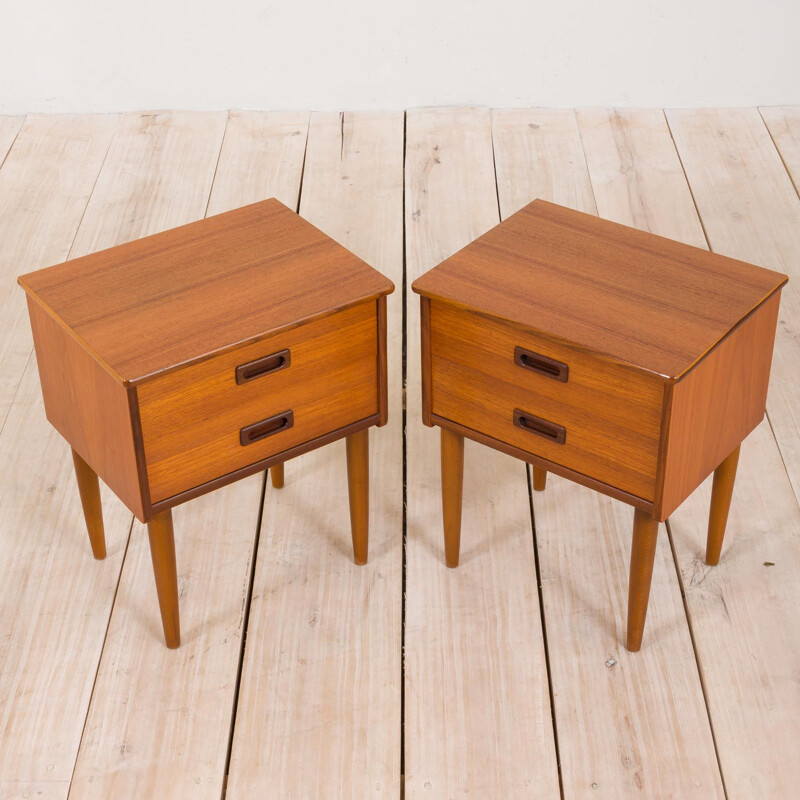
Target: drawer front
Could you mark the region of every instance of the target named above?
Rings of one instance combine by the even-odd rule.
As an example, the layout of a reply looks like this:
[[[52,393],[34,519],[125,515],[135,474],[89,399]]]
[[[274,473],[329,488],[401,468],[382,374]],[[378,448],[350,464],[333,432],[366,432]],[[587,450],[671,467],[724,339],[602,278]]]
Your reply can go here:
[[[375,414],[378,410],[377,338],[376,303],[365,303],[150,381],[137,388],[151,502],[157,502]]]
[[[430,314],[432,412],[437,415],[652,502],[654,496],[664,384],[648,375],[549,341],[513,325],[432,300]]]

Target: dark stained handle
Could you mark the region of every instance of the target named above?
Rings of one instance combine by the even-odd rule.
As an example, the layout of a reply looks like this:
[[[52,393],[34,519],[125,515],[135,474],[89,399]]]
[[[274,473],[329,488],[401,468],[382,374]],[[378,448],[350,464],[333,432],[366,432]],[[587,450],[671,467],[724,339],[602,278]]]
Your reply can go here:
[[[568,382],[569,368],[567,364],[517,346],[514,353],[514,360],[517,365],[531,370],[544,376],[552,378],[561,382]]]
[[[288,429],[293,426],[293,412],[290,410],[241,428],[240,433],[240,445],[245,446],[257,442],[267,437]]]
[[[566,429],[560,425],[515,408],[513,415],[513,421],[514,425],[522,429],[533,433],[551,441],[557,444],[564,444],[566,439]]]
[[[235,369],[236,384],[243,384],[249,381],[267,374],[272,373],[290,366],[290,351],[285,349],[239,366]]]

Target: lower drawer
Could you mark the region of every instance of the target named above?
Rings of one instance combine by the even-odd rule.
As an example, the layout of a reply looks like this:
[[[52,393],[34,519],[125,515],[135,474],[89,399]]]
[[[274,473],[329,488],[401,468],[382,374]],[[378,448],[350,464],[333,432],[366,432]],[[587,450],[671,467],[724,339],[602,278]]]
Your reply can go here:
[[[378,412],[377,335],[376,303],[362,304],[142,384],[137,390],[151,503],[156,503],[372,415]],[[256,375],[264,358],[267,371],[256,377],[236,368],[254,363]],[[289,351],[273,360],[265,357]]]
[[[431,377],[431,410],[436,415],[649,501],[654,499],[664,385],[655,377],[545,339],[531,331],[441,302],[431,300],[430,317]],[[520,364],[520,353],[528,353],[527,360]]]

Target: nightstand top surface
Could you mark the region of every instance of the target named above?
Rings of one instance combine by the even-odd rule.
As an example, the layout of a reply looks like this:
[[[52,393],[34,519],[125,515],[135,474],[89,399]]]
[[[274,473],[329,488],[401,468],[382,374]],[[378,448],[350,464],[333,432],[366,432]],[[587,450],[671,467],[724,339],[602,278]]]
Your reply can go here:
[[[25,275],[18,280],[30,296],[70,330],[101,363],[125,383],[133,383],[319,317],[394,291],[391,281],[273,198]]]
[[[785,275],[601,219],[537,199],[416,280],[412,289],[426,297],[443,300],[524,326],[552,338],[671,379],[678,379],[749,313],[786,282]]]

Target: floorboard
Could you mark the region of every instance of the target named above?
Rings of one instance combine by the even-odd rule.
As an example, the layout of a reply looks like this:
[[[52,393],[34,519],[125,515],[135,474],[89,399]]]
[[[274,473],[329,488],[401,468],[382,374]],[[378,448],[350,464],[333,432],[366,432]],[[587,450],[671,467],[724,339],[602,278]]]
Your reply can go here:
[[[0,168],[6,157],[8,152],[13,144],[24,121],[24,117],[20,116],[0,116]]]
[[[784,288],[768,402],[769,423],[762,423],[743,445],[722,558],[718,567],[708,568],[702,563],[710,486],[708,481],[671,518],[670,523],[729,800],[793,797],[800,774],[793,754],[800,732],[800,631],[794,621],[800,602],[800,513],[792,495],[784,464],[797,489],[800,466],[796,380],[799,351],[792,329],[800,313],[797,282],[800,259],[800,203],[758,112],[754,109],[733,110],[668,111],[668,119],[710,246],[717,251],[789,273],[795,278]]]
[[[208,216],[274,196],[293,210],[297,210],[309,122],[309,112],[284,112],[230,111],[207,211]]]
[[[0,170],[0,475],[0,660],[0,798],[28,795],[53,800],[66,797],[130,524],[130,513],[114,507],[106,518],[109,556],[104,564],[93,560],[82,519],[68,449],[45,420],[24,296],[16,281],[16,275],[66,259],[119,118],[111,116],[31,117],[26,120]]]
[[[632,508],[550,474],[545,492],[533,492],[533,500],[564,795],[571,798],[684,797],[704,798],[723,797],[702,691],[666,531],[662,528],[653,580],[644,645],[639,653],[630,653],[624,648]],[[650,202],[649,192],[659,195],[670,188],[658,165],[665,157],[656,147],[652,153],[658,171],[652,174],[644,160],[638,165],[644,180],[613,162],[627,159],[626,148],[647,148],[648,141],[639,141],[636,129],[628,129],[624,147],[619,147],[620,130],[603,124],[589,125],[585,115],[580,130],[573,111],[495,111],[494,120],[495,155],[499,174],[511,176],[508,192],[499,181],[502,216],[538,197],[596,214],[595,196],[599,194],[608,212],[615,201],[595,162],[615,164],[609,171],[620,178],[612,194],[622,194],[629,206],[641,208]]]
[[[765,123],[784,164],[793,182],[796,191],[800,194],[800,107],[765,107],[760,109],[761,116]]]
[[[653,110],[424,109],[398,113],[214,112],[135,112],[119,115],[0,117],[0,605],[0,799],[183,798],[453,798],[790,800],[800,779],[794,751],[800,738],[800,431],[797,385],[800,302],[800,108]],[[531,493],[523,463],[467,442],[461,566],[449,571],[443,562],[438,431],[420,423],[419,298],[410,290],[411,281],[536,196],[786,272],[767,419],[744,443],[722,562],[712,569],[703,564],[710,480],[662,526],[643,650],[633,655],[623,649],[631,508],[550,475],[545,493]],[[286,488],[275,490],[256,475],[175,510],[183,643],[177,652],[164,648],[145,530],[103,486],[108,558],[100,563],[91,557],[66,443],[46,423],[24,300],[16,275],[273,195],[392,278],[397,289],[389,298],[389,425],[371,431],[371,561],[360,568],[352,560],[343,441],[286,463]]]
[[[267,488],[233,746],[227,798],[396,798],[400,796],[400,726],[402,567],[402,230],[403,114],[360,113],[311,115],[300,210],[303,216],[392,279],[398,288],[388,300],[389,425],[370,429],[370,537],[368,565],[354,564],[350,537],[344,442],[340,441],[286,463],[284,489]]]
[[[142,797],[219,797],[223,786],[243,620],[258,513],[261,481],[257,476],[177,508],[174,513],[181,611],[182,647],[172,652],[164,647],[145,528],[137,522],[133,528],[76,766],[70,796],[74,798]],[[90,250],[188,222],[205,214],[228,115],[223,113],[176,112],[126,115],[108,155],[76,244]]]
[[[407,445],[408,502],[405,709],[405,796],[408,800],[431,797],[558,798],[560,793],[538,598],[525,465],[516,460],[468,441],[465,450],[465,475],[460,567],[452,570],[445,567],[442,536],[438,430],[423,427],[420,408],[419,301],[409,288],[415,278],[498,222],[490,114],[486,109],[433,109],[408,112],[406,162],[407,339],[408,400]]]

